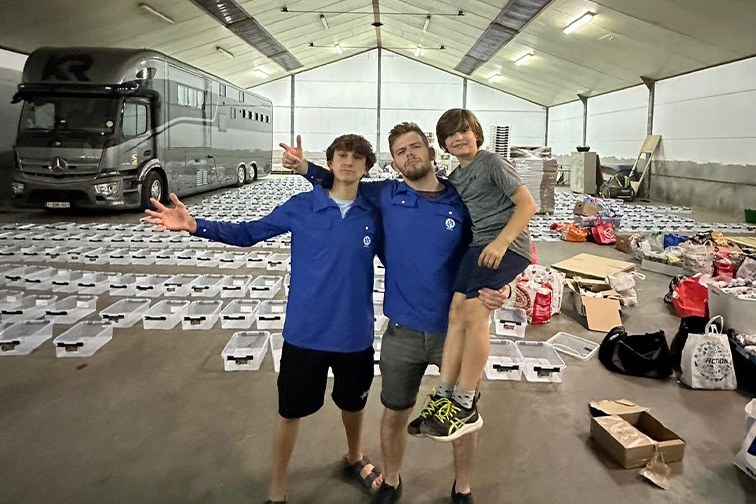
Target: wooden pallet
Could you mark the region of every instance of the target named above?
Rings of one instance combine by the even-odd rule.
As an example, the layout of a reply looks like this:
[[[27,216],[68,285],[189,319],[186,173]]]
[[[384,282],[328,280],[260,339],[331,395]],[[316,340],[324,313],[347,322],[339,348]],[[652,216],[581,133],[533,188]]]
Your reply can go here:
[[[742,247],[747,247],[756,249],[756,236],[751,237],[747,236],[727,236],[726,238],[730,241]]]

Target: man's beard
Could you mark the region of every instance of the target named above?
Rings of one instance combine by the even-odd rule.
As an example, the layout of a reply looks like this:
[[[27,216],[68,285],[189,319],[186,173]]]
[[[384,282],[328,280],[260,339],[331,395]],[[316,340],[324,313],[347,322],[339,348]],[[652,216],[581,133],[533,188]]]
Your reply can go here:
[[[417,164],[411,168],[405,168],[402,172],[403,177],[411,181],[416,181],[421,179],[427,175],[428,173],[433,171],[432,165],[429,163],[424,163],[420,162],[422,163]]]

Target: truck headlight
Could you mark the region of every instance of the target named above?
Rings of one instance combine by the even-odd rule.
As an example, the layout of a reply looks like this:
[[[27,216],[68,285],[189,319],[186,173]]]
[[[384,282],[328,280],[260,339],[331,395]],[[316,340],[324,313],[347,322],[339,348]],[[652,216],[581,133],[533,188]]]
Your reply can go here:
[[[25,186],[23,183],[13,182],[12,185],[12,190],[14,194],[18,195],[23,194]]]
[[[95,192],[100,195],[108,196],[112,195],[116,193],[118,189],[118,182],[110,182],[106,183],[102,183],[94,185]]]

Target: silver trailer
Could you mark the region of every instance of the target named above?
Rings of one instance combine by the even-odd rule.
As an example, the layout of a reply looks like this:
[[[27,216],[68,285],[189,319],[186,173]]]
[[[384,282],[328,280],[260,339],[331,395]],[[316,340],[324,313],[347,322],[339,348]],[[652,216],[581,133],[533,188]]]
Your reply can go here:
[[[272,103],[266,99],[155,51],[147,50],[104,48],[41,48],[29,55],[14,102],[24,101],[15,146],[16,168],[12,184],[14,206],[49,208],[145,208],[151,196],[165,202],[170,191],[182,196],[231,185],[240,185],[271,173],[273,146]]]

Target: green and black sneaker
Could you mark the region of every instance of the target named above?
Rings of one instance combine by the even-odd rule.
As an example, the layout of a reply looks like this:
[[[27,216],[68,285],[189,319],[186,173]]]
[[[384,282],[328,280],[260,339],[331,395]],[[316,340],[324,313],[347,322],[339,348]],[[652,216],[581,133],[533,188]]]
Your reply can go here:
[[[418,417],[410,422],[407,427],[408,434],[417,437],[422,437],[426,436],[420,431],[420,425],[427,419],[432,417],[436,413],[438,406],[447,398],[444,398],[435,394],[435,389],[432,389],[428,395],[426,404]]]
[[[441,404],[436,406],[436,411],[434,415],[421,423],[420,428],[420,432],[437,441],[444,442],[451,442],[465,435],[478,431],[483,426],[483,419],[478,413],[476,403],[469,409],[465,408],[452,399],[443,398]]]

